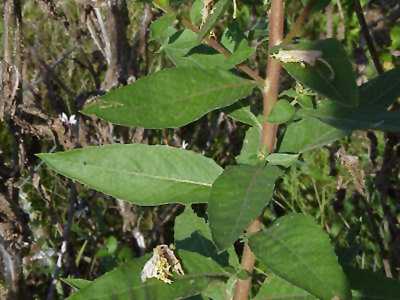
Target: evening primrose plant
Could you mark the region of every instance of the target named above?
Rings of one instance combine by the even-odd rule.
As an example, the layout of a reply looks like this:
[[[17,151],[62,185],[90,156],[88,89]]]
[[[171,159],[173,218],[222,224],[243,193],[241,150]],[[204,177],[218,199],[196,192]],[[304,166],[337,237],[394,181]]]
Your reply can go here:
[[[313,151],[351,134],[355,130],[400,131],[400,113],[387,109],[400,95],[400,69],[393,69],[374,78],[358,87],[351,63],[341,43],[334,39],[292,41],[307,16],[323,8],[330,1],[306,1],[302,15],[285,38],[282,33],[284,19],[282,1],[272,0],[270,6],[267,69],[265,79],[244,63],[255,54],[247,34],[233,25],[234,0],[195,1],[189,11],[175,9],[165,0],[155,2],[161,16],[152,23],[150,39],[160,45],[160,50],[174,66],[157,71],[128,85],[112,89],[85,106],[81,114],[96,117],[118,125],[151,129],[178,128],[197,121],[207,114],[217,110],[225,112],[227,116],[248,126],[242,149],[236,160],[237,164],[223,168],[210,158],[189,150],[164,145],[122,144],[95,146],[50,154],[37,154],[48,166],[60,174],[113,197],[138,205],[149,206],[178,203],[185,206],[184,212],[176,218],[174,232],[175,250],[166,245],[158,245],[151,254],[135,259],[92,281],[86,281],[67,299],[179,299],[198,296],[192,299],[312,299],[335,300],[360,299],[397,299],[400,294],[400,283],[372,273],[341,264],[327,233],[312,217],[304,214],[291,214],[280,217],[265,227],[260,216],[271,201],[276,183],[301,157],[304,152]],[[297,88],[285,91],[293,97],[277,101],[281,66],[294,78]],[[263,115],[254,115],[248,100],[259,88],[263,97]],[[190,207],[197,203],[208,203],[207,220],[198,217]],[[219,26],[226,18],[230,19],[226,28]],[[244,250],[237,246],[239,240],[244,244]],[[263,281],[252,280],[261,274]],[[250,288],[253,281],[258,288]]]

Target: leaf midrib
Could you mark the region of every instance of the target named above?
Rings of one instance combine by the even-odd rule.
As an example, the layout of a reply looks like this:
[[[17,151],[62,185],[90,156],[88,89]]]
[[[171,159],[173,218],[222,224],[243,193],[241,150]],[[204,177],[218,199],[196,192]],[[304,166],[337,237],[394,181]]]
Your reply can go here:
[[[198,181],[179,179],[180,178],[166,177],[160,176],[143,173],[141,173],[133,171],[119,170],[107,169],[108,172],[113,173],[131,175],[141,177],[164,181],[168,181],[181,183],[185,183],[203,186],[207,187],[211,187],[212,183],[206,183]],[[91,167],[89,168],[104,170],[104,167],[93,165],[85,165]],[[66,172],[62,171],[56,167],[54,167],[51,163],[51,167],[55,170],[60,173],[69,174]],[[74,176],[68,175],[71,177],[76,177]],[[79,166],[79,164],[75,164],[78,166]],[[71,165],[74,165],[72,162]]]

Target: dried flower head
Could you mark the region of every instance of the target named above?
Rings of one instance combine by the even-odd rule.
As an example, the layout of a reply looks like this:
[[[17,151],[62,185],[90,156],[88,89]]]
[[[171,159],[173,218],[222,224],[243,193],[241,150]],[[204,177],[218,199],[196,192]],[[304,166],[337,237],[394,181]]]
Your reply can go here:
[[[172,249],[171,249],[166,245],[159,245],[153,249],[153,255],[145,264],[141,273],[141,279],[143,283],[149,278],[156,278],[168,284],[172,283],[171,277],[173,271],[179,275],[185,275],[181,265],[179,261],[176,257]]]

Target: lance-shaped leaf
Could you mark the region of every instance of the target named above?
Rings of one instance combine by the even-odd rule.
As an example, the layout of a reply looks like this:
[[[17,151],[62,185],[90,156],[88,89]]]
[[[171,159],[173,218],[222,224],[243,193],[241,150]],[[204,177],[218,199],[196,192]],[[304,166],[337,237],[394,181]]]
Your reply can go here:
[[[306,291],[290,283],[274,274],[270,274],[267,279],[262,285],[254,300],[294,300],[292,299],[301,300],[317,300],[317,298],[311,295]]]
[[[244,231],[252,220],[258,216],[271,199],[274,189],[275,182],[282,173],[278,167],[270,166],[254,166],[240,165],[236,166],[228,167],[223,173],[214,183],[211,191],[208,209],[210,224],[213,238],[219,250],[224,250],[236,240]]]
[[[38,155],[50,168],[65,176],[85,184],[94,189],[115,197],[124,200],[140,205],[158,205],[168,203],[181,203],[186,204],[200,202],[207,202],[211,186],[222,170],[213,160],[193,152],[167,146],[152,146],[141,144],[133,144],[127,145],[116,144],[99,147],[90,147],[63,152]]]
[[[198,294],[205,290],[209,283],[215,280],[229,276],[217,263],[196,253],[184,251],[180,251],[179,255],[185,272],[185,276],[177,276],[172,284],[167,284],[156,279],[151,279],[141,283],[140,274],[146,260],[150,257],[146,256],[123,265],[100,277],[90,284],[84,287],[77,292],[71,295],[67,300],[96,300],[100,299],[105,300],[123,299],[142,300],[160,300],[158,299],[173,300],[183,298]]]
[[[198,119],[205,114],[213,110],[230,105],[238,100],[247,96],[251,93],[255,85],[253,81],[243,79],[226,71],[215,69],[202,69],[195,67],[180,67],[176,68],[163,70],[139,80],[132,84],[112,90],[105,95],[100,97],[94,102],[86,106],[82,112],[89,115],[93,114],[103,119],[116,124],[149,128],[173,128],[185,125]]]
[[[311,217],[298,214],[293,214],[279,219],[269,228],[250,237],[249,242],[250,248],[258,259],[271,271],[290,283],[308,292],[319,299],[326,300],[338,299],[345,300],[351,299],[349,284],[330,243],[328,235],[316,224]]]
[[[359,97],[358,90],[352,66],[342,45],[336,40],[330,39],[313,42],[302,42],[298,44],[289,45],[281,48],[279,47],[273,49],[273,56],[279,59],[288,73],[298,81],[331,100],[335,101],[344,106],[351,107],[357,106],[359,102]]]
[[[328,144],[349,134],[351,131],[339,129],[324,123],[317,119],[307,117],[299,121],[291,123],[286,130],[286,131],[279,147],[279,152],[302,153],[322,146]]]

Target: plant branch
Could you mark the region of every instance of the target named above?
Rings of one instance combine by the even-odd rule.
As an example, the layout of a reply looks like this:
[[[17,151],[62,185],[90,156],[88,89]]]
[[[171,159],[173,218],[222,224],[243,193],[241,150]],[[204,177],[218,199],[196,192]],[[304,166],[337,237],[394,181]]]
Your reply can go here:
[[[212,38],[206,37],[205,39],[204,37],[204,42],[209,46],[214,49],[228,58],[231,54],[229,50],[228,50],[216,40]],[[248,66],[244,63],[236,65],[237,68],[259,83],[263,85],[264,83],[264,79],[258,75],[258,73],[254,70],[253,70]],[[201,31],[188,20],[184,18],[182,20],[182,24],[186,27],[192,31],[196,33],[200,32]]]
[[[282,44],[287,44],[291,42],[294,37],[298,36],[302,29],[305,21],[308,19],[313,7],[316,3],[318,1],[314,0],[310,0],[304,8],[299,16],[296,20],[289,33],[287,34],[282,42]]]
[[[263,115],[265,119],[268,116],[277,99],[279,88],[281,66],[279,62],[270,57],[269,57],[266,71],[267,75],[265,82],[263,94]],[[282,41],[283,35],[284,7],[283,0],[273,0],[269,16],[269,49],[277,45]],[[264,121],[262,131],[260,148],[262,153],[268,152],[272,152],[275,146],[277,126],[268,122]],[[251,285],[251,276],[247,279],[240,279],[237,281],[234,300],[244,300],[248,299]],[[254,268],[255,258],[246,242],[244,249],[241,262],[242,268],[251,274]],[[251,234],[260,231],[262,227],[262,222],[260,216],[251,223],[247,230],[247,234]]]
[[[373,39],[369,31],[368,26],[366,22],[362,8],[359,0],[354,0],[354,8],[357,15],[358,20],[361,27],[362,34],[366,40],[367,46],[374,64],[376,69],[379,74],[381,74],[384,72],[381,62],[380,64],[378,53],[377,53]]]

